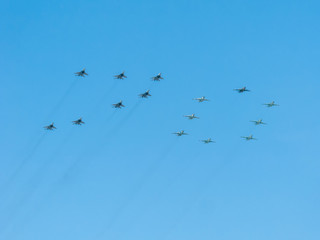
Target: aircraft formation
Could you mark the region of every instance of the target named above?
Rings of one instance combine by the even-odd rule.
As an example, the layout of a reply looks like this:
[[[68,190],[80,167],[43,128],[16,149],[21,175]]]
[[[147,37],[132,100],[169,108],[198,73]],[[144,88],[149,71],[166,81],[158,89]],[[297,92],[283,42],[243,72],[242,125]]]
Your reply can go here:
[[[84,67],[81,71],[75,73],[75,76],[82,77],[89,76]],[[241,88],[233,89],[233,90],[238,92],[239,93],[251,92],[252,91],[246,88],[248,87],[243,87]],[[122,100],[121,100],[117,103],[111,105],[115,108],[120,109],[125,107]],[[192,99],[200,103],[206,102],[210,100],[203,96],[202,97],[194,98]],[[126,78],[127,78],[124,71],[118,75],[114,75],[114,79],[118,79],[122,80]],[[265,125],[267,124],[261,120],[263,119],[259,119],[257,120],[253,120],[249,121],[251,122],[255,125]],[[147,90],[147,91],[138,95],[141,98],[147,98],[151,96],[150,91],[151,90]],[[271,101],[273,102],[261,104],[269,108],[272,107],[279,106],[279,104],[276,104],[275,101]],[[182,116],[190,120],[197,119],[199,119],[198,115],[197,117],[194,113],[190,115],[186,115]],[[257,140],[256,137],[255,139],[251,133],[249,136],[241,136],[241,138],[247,141],[253,140]],[[159,81],[163,79],[162,74],[160,73],[155,76],[150,78],[154,81]],[[86,123],[81,119],[83,118],[80,118],[77,120],[72,121],[72,124],[77,125],[82,125]],[[205,144],[214,143],[216,142],[211,139],[212,138],[207,138],[199,141]],[[45,130],[55,130],[56,128],[54,122],[49,125],[44,127]],[[179,137],[189,134],[182,130],[177,132],[172,133]]]

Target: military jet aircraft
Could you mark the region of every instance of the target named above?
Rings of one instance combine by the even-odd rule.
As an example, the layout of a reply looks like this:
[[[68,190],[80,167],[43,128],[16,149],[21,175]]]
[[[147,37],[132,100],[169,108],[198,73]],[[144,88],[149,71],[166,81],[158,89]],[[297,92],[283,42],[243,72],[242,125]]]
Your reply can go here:
[[[173,133],[171,134],[176,134],[177,136],[188,135],[188,134],[184,132],[184,130],[182,130],[182,131]]]
[[[117,79],[123,79],[128,77],[126,75],[125,77],[124,71],[118,75],[115,75],[114,78]]]
[[[251,140],[258,140],[255,138],[253,138],[253,135],[249,135],[251,136],[242,136],[240,137],[248,141]]]
[[[75,75],[78,76],[85,77],[85,75],[89,75],[85,72],[85,68],[79,72],[76,72]]]
[[[112,104],[114,107],[115,108],[120,108],[125,107],[122,103],[122,101],[118,102],[120,103]]]
[[[200,98],[195,98],[192,100],[196,100],[201,103],[201,102],[208,101],[210,101],[204,97],[204,96]]]
[[[233,90],[239,92],[237,93],[250,92],[250,90],[249,90],[245,87],[244,87],[239,89],[235,89]]]
[[[261,124],[265,125],[266,123],[263,122],[262,119],[260,119],[256,121],[250,121],[252,122],[256,125],[261,125]]]
[[[187,115],[183,116],[186,117],[191,120],[194,119],[198,119],[200,118],[194,115],[196,114],[191,114],[193,115]]]
[[[82,121],[82,118],[80,118],[77,120],[71,122],[75,125],[81,125],[86,123]]]
[[[200,141],[206,144],[210,143],[214,143],[216,142],[211,140],[213,139],[209,138],[208,139],[202,140]]]
[[[149,90],[147,90],[147,91],[141,94],[138,95],[142,98],[149,98],[147,97],[151,96],[149,92],[151,91]]]
[[[164,78],[160,75],[162,74],[160,72],[159,74],[151,78],[153,81],[159,81]]]
[[[47,130],[52,130],[56,129],[56,126],[55,128],[54,123],[50,124],[50,125],[43,127]]]
[[[275,101],[271,101],[273,102],[262,104],[268,107],[279,106],[278,104],[275,104]]]

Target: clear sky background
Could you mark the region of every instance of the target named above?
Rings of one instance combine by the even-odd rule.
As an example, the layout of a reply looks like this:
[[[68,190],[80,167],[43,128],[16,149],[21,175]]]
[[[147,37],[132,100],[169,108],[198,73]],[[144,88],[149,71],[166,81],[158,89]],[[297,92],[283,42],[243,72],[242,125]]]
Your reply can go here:
[[[223,0],[181,1],[131,1],[127,0],[107,1],[13,1],[3,0],[0,9],[0,63],[1,69],[0,110],[0,240],[94,240],[98,239],[135,240],[219,239],[270,240],[316,240],[320,238],[319,148],[320,30],[320,1],[249,1]],[[74,73],[85,67],[90,76],[83,78],[75,77]],[[126,108],[116,111],[110,105],[122,99]],[[122,81],[113,79],[113,75],[125,71],[128,78]],[[247,86],[253,92],[238,94],[232,89]],[[42,126],[55,122],[57,131],[46,132]],[[148,89],[153,97],[140,100],[137,95]],[[274,100],[281,106],[267,109],[262,104]],[[150,77],[163,72],[164,81],[152,82]],[[190,134],[179,138],[170,133],[183,129]],[[266,122],[266,126],[254,126],[250,121],[261,118]],[[191,99],[204,96],[212,101],[199,104]],[[240,136],[253,134],[258,141],[243,141]],[[70,123],[80,117],[87,123],[82,126],[75,126]],[[205,145],[198,140],[212,137],[217,143]],[[196,113],[201,119],[189,121],[183,115]]]

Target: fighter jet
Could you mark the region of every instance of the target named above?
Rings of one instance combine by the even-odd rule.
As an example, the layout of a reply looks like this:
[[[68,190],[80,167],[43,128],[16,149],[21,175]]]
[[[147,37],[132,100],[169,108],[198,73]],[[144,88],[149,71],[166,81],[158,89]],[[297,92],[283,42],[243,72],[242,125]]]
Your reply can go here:
[[[234,89],[234,91],[237,91],[239,93],[247,92],[251,91],[249,90],[245,87],[238,89]]]
[[[114,78],[117,79],[123,79],[128,77],[126,75],[125,77],[124,71],[118,75],[115,75]]]
[[[208,139],[202,140],[200,141],[206,144],[210,143],[214,143],[216,142],[211,140],[213,139],[209,138]]]
[[[55,128],[54,123],[50,124],[50,125],[43,127],[47,130],[52,130],[56,129],[56,126]]]
[[[75,75],[78,76],[85,77],[85,75],[89,75],[85,72],[85,68],[79,72],[76,72]]]
[[[278,104],[275,104],[275,101],[271,101],[273,102],[262,104],[268,107],[279,106]]]
[[[164,78],[160,75],[162,74],[160,72],[159,74],[151,78],[153,81],[159,81]]]
[[[206,96],[204,96],[200,98],[195,98],[192,100],[196,100],[200,103],[206,101],[210,101],[204,97]]]
[[[82,118],[80,118],[77,120],[71,122],[75,125],[81,125],[86,123],[82,121]]]
[[[176,134],[177,136],[188,135],[188,134],[184,132],[184,130],[182,130],[182,131],[173,133],[171,134]]]
[[[198,119],[200,118],[194,115],[196,114],[191,114],[193,115],[187,115],[183,116],[186,117],[191,120],[194,119]]]
[[[260,119],[256,121],[250,121],[252,122],[256,125],[261,125],[261,124],[265,125],[266,123],[263,122],[262,119]]]
[[[251,136],[242,136],[240,137],[248,141],[251,140],[258,140],[255,138],[253,138],[253,135],[249,135]]]
[[[120,103],[112,104],[114,107],[115,108],[120,108],[125,107],[122,103],[122,101],[118,102]]]
[[[149,98],[147,97],[151,96],[149,92],[151,91],[149,90],[147,90],[147,91],[141,94],[138,95],[142,98]]]

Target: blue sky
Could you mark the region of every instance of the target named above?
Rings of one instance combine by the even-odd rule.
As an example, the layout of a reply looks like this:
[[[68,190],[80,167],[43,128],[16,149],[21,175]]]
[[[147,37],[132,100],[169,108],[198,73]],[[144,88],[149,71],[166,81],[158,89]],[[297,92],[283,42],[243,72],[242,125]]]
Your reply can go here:
[[[275,239],[319,239],[319,166],[319,80],[320,5],[318,1],[167,1],[36,1],[2,1],[0,12],[0,53],[1,77],[0,100],[1,137],[0,166],[0,239],[12,240],[65,239],[71,240],[102,239],[205,239]],[[46,133],[42,127],[54,121],[58,130]],[[122,99],[126,108],[116,111],[110,105]],[[127,80],[115,81],[112,76],[126,70]],[[85,78],[77,78],[73,74],[85,67],[89,75]],[[246,86],[253,91],[239,95],[232,89]],[[259,141],[245,142],[239,136],[253,134]],[[274,100],[281,105],[276,108],[266,108],[261,104]],[[255,126],[248,121],[261,118],[266,122],[267,126]],[[137,95],[148,89],[153,97],[140,100]],[[70,122],[80,117],[87,123],[83,126],[73,126]],[[191,99],[202,96],[208,97],[210,102],[199,104]],[[179,138],[170,133],[183,129],[190,135]],[[150,77],[163,72],[164,81],[152,82]],[[205,145],[198,141],[211,136],[217,143]],[[201,119],[189,121],[182,115],[196,113]]]

